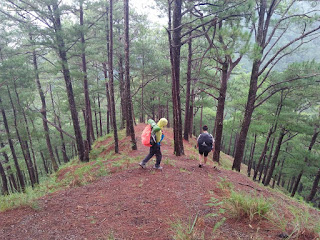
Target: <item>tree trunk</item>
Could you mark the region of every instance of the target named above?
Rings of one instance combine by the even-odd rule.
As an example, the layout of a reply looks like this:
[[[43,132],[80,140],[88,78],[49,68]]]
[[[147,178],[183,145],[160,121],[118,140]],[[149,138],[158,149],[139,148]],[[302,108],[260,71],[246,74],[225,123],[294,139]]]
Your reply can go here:
[[[268,157],[267,159],[268,159],[266,166],[261,166],[265,168],[261,170],[261,172],[263,171],[264,176],[262,182],[262,184],[264,184],[266,179],[267,173],[269,169],[270,163],[272,156],[273,149],[274,145],[275,138],[273,138],[271,142],[271,144]]]
[[[289,192],[293,192],[292,191],[295,180],[295,176],[293,176],[290,182],[290,185]]]
[[[272,126],[269,130],[264,146],[264,147],[259,158],[256,169],[255,168],[253,179],[255,181],[259,171],[261,172],[263,168],[263,165],[261,165],[262,161],[265,157],[267,150],[270,138],[273,132],[272,131]]]
[[[8,183],[5,171],[2,165],[2,163],[0,160],[0,173],[2,181],[2,185],[3,195],[7,195],[9,194]]]
[[[236,144],[238,140],[239,135],[240,134],[236,133],[234,141],[234,146],[232,155],[234,158],[235,154],[237,145]]]
[[[143,56],[142,63],[142,69],[141,86],[141,100],[140,105],[141,103],[140,110],[140,123],[144,123],[145,122],[144,109],[144,58]]]
[[[110,0],[109,13],[109,36],[110,46],[109,53],[108,58],[109,56],[108,63],[109,76],[110,92],[111,112],[111,117],[113,129],[115,146],[115,153],[119,153],[118,141],[117,124],[116,120],[115,105],[114,91],[113,80],[113,0]]]
[[[127,113],[126,100],[125,83],[124,78],[123,61],[123,57],[121,53],[119,53],[119,85],[121,104],[121,111],[122,115],[121,122],[121,129],[125,128],[126,118]]]
[[[232,128],[230,136],[228,149],[227,154],[230,155],[232,140],[233,130]]]
[[[110,132],[110,122],[112,122],[111,107],[110,88],[109,90],[108,76],[106,63],[103,63],[103,68],[105,80],[106,80],[105,84],[106,90],[107,106],[107,134],[111,133]],[[107,45],[109,46],[109,44]],[[109,49],[109,47],[107,48]],[[108,54],[109,56],[109,53]]]
[[[172,92],[173,114],[173,120],[174,142],[174,152],[176,156],[180,156],[185,154],[184,153],[182,135],[182,126],[181,113],[180,90],[180,60],[181,38],[181,16],[182,18],[181,9],[182,2],[183,1],[179,0],[174,1],[173,16],[172,28],[168,28],[172,30],[172,40],[170,40],[170,49],[171,49],[170,53],[172,69]]]
[[[70,72],[68,64],[67,54],[64,40],[60,17],[60,11],[57,0],[53,1],[53,13],[52,17],[54,25],[55,35],[56,38],[59,56],[61,60],[62,70],[66,86],[67,93],[70,111],[74,129],[76,140],[77,148],[79,156],[80,161],[88,162],[90,160],[84,154],[85,151],[83,141],[81,130],[78,117],[78,113],[76,107],[74,96]],[[50,5],[49,7],[50,11],[51,9]]]
[[[85,103],[85,117],[86,133],[89,149],[90,151],[92,143],[91,139],[91,137],[94,142],[95,138],[94,136],[93,129],[92,116],[90,99],[89,95],[89,91],[87,75],[87,66],[85,50],[85,45],[84,28],[83,7],[83,0],[80,0],[80,23],[81,29],[80,33],[81,45],[81,56],[82,62],[83,82],[84,87]]]
[[[34,152],[32,140],[30,132],[29,127],[28,121],[24,110],[20,101],[20,98],[18,93],[17,90],[16,82],[14,80],[14,89],[17,100],[17,106],[19,106],[19,112],[21,112],[22,113],[25,125],[26,135],[27,133],[27,138],[29,139],[30,147],[32,155],[32,159],[29,148],[28,144],[29,145],[27,141],[25,141],[26,151],[27,154],[31,164],[30,167],[32,167],[32,171],[34,176],[34,183],[39,183],[38,176],[36,160],[35,154]],[[33,159],[33,163],[32,161]],[[13,102],[12,103],[13,105]]]
[[[260,65],[260,61],[255,60],[253,64],[252,72],[251,75],[249,92],[243,121],[239,136],[237,142],[236,146],[236,150],[232,167],[232,169],[240,172],[241,164],[244,152],[246,140],[247,135],[251,121],[252,114],[254,109],[255,97],[256,99],[257,86],[258,74]]]
[[[303,166],[298,176],[295,184],[291,194],[291,197],[295,197],[294,196],[297,190],[302,176],[304,172],[304,168]],[[315,128],[314,133],[312,137],[311,141],[308,148],[308,152],[310,153],[314,144],[315,144],[317,137],[319,133],[317,130],[317,128]],[[304,166],[307,165],[308,161],[308,157],[305,157],[304,162]]]
[[[99,138],[100,137],[98,127],[98,120],[96,108],[94,108],[94,117],[95,127],[97,138]],[[93,100],[95,105],[95,98]]]
[[[42,104],[41,113],[44,119],[47,119],[47,115],[46,104],[45,96],[43,92],[41,84],[38,70],[38,66],[36,52],[34,48],[33,51],[33,63],[35,74],[35,79],[38,91],[40,98]],[[58,166],[54,157],[50,138],[49,129],[47,122],[44,120],[42,120],[44,131],[45,133],[46,143],[49,153],[50,158],[54,171],[56,171],[58,170]],[[32,35],[30,35],[30,40],[32,43]]]
[[[280,133],[280,134],[275,151],[271,164],[266,180],[264,184],[266,186],[268,186],[272,177],[274,169],[275,169],[275,165],[279,154],[283,138],[285,136],[286,132],[285,128],[284,130],[283,128]]]
[[[7,173],[8,177],[10,181],[11,188],[13,191],[13,189],[18,191],[19,190],[13,173],[11,169],[11,167],[9,163],[9,158],[6,152],[4,151],[3,150],[2,154],[5,160],[4,161],[5,165],[6,163],[6,167],[5,169]],[[4,144],[1,142],[0,144],[1,148],[4,148]]]
[[[319,168],[314,180],[311,191],[310,192],[310,193],[306,199],[308,202],[312,201],[317,192],[320,179],[320,168]]]
[[[188,121],[189,127],[189,135],[190,139],[192,137],[193,129],[194,112],[194,98],[195,100],[194,91],[194,81],[193,83],[191,93],[191,102],[189,108],[189,117]]]
[[[260,52],[256,54],[259,55],[253,62],[251,74],[249,90],[245,112],[238,140],[237,142],[236,151],[233,164],[232,169],[240,172],[241,164],[244,152],[246,141],[247,134],[250,126],[252,114],[253,114],[256,97],[257,89],[257,84],[259,76],[259,72],[261,64],[261,60],[263,55],[265,40],[268,29],[270,18],[265,18],[265,14],[267,11],[267,0],[260,0],[259,16],[257,34],[256,39],[256,43],[260,48]],[[271,18],[272,12],[270,8],[269,14]]]
[[[105,80],[107,103],[107,134],[111,133],[110,132],[110,121],[112,124],[112,116],[111,111],[112,113],[111,103],[112,105],[111,101],[109,85],[108,80],[107,67],[106,63],[103,63],[103,68]],[[110,23],[109,18],[109,14],[110,10],[107,5],[106,8],[106,34],[107,52],[107,57],[109,62],[110,56],[110,32],[109,25]],[[109,81],[110,79],[110,74],[109,76]]]
[[[200,109],[200,115],[199,130],[199,131],[201,135],[203,124],[203,106],[201,106]]]
[[[11,137],[7,120],[6,116],[5,111],[2,105],[2,101],[0,97],[0,99],[1,111],[6,132],[8,141],[12,155],[14,162],[18,178],[22,191],[25,191],[25,183],[23,177],[22,172],[20,169],[20,168],[17,157],[14,147]]]
[[[43,162],[44,168],[47,174],[49,174],[49,170],[47,166],[47,164],[45,160],[45,158],[42,151],[40,151],[41,158]]]
[[[59,165],[61,165],[60,157],[59,156],[58,149],[59,148],[55,147],[55,151],[56,157],[58,161]]]
[[[188,43],[188,54],[187,73],[187,79],[186,98],[185,112],[184,131],[184,138],[187,142],[189,140],[190,126],[190,95],[191,83],[192,61],[192,43],[191,32],[189,35],[190,39]]]
[[[61,120],[60,122],[60,117],[57,115],[54,102],[52,90],[51,85],[49,85],[50,94],[51,98],[52,106],[55,118],[54,119],[55,122],[57,120],[59,129],[62,129]],[[63,157],[64,163],[70,162],[69,161],[69,159],[67,155],[66,150],[64,138],[62,131],[59,131],[61,142],[61,146]],[[55,165],[58,165],[55,163],[52,164],[55,171]]]
[[[22,140],[18,127],[16,110],[15,105],[11,96],[10,90],[9,89],[7,85],[8,94],[13,111],[14,119],[14,125],[16,130],[16,134],[21,147],[22,152],[26,163],[28,172],[32,187],[34,187],[35,183],[36,183],[36,179],[34,171],[33,163],[31,157],[27,141],[26,142],[23,138]]]
[[[215,130],[216,128],[215,135],[215,147],[213,156],[213,160],[219,163],[220,157],[221,145],[221,141],[223,130],[223,126],[224,112],[225,102],[227,87],[227,83],[229,76],[229,66],[228,62],[224,62],[222,65],[222,69],[221,82],[219,90],[219,94],[217,110],[215,122]]]
[[[284,166],[285,158],[283,158],[280,169],[278,176],[277,185],[280,186],[280,183],[282,175],[282,171]]]
[[[256,140],[257,134],[254,134],[254,141],[251,148],[249,160],[248,165],[248,169],[247,174],[249,178],[251,174],[252,164],[254,156],[255,148],[256,144]]]
[[[129,0],[124,0],[124,20],[125,42],[125,87],[127,102],[126,100],[127,105],[126,126],[129,131],[131,138],[132,150],[137,150],[137,145],[135,137],[134,124],[133,117],[132,100],[130,86],[130,76],[129,49]]]
[[[100,138],[101,137],[103,133],[102,120],[101,111],[101,107],[100,96],[98,92],[98,100],[97,98],[98,102],[98,106],[99,110],[98,112],[99,116],[99,131],[100,129],[99,133]]]

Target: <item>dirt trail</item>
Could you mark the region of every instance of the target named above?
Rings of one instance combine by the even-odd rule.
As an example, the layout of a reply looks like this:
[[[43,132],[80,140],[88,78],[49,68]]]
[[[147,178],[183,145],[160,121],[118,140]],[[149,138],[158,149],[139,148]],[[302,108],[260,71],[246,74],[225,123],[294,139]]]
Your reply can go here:
[[[273,195],[251,181],[244,175],[220,168],[217,170],[212,163],[204,168],[198,168],[197,161],[197,155],[190,143],[185,142],[185,148],[186,156],[176,157],[172,154],[173,150],[171,144],[173,140],[172,132],[168,129],[165,133],[165,141],[162,145],[163,160],[162,161],[163,171],[153,170],[154,160],[150,160],[146,169],[141,169],[137,162],[120,171],[116,171],[107,177],[103,177],[91,184],[81,187],[72,188],[48,195],[39,200],[39,209],[25,208],[14,209],[0,214],[0,239],[108,239],[112,235],[116,239],[131,239],[140,240],[149,239],[158,240],[172,239],[174,233],[170,227],[179,220],[191,224],[194,218],[198,216],[196,228],[204,234],[205,240],[212,236],[212,229],[218,219],[206,218],[205,215],[218,210],[205,205],[212,196],[220,200],[227,194],[219,188],[217,183],[224,179],[232,182],[236,189],[248,192],[257,189],[267,196]],[[214,233],[215,239],[255,239],[258,231],[259,239],[278,239],[277,234],[281,233],[265,221],[251,223],[229,219]],[[140,145],[140,139],[138,138],[138,151],[131,152],[127,144],[120,144],[122,153],[128,151],[131,157],[141,156],[141,160],[148,152],[148,148]],[[141,124],[136,127],[136,132],[139,136],[145,125]]]

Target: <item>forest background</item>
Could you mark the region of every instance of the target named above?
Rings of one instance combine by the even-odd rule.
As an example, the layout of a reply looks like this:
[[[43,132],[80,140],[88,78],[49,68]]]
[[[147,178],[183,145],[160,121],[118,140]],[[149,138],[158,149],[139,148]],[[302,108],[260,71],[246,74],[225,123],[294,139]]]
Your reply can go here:
[[[320,206],[320,196],[318,186],[320,177],[319,146],[319,61],[318,46],[320,30],[318,1],[273,0],[247,1],[184,1],[180,0],[156,1],[157,10],[168,25],[163,26],[134,11],[127,0],[121,1],[77,0],[71,1],[43,0],[7,0],[0,3],[0,105],[1,109],[0,128],[0,153],[1,193],[5,195],[22,191],[36,185],[74,157],[85,162],[90,160],[90,149],[95,140],[109,134],[114,137],[115,147],[114,152],[118,152],[118,130],[125,128],[127,136],[131,137],[133,151],[137,148],[134,124],[151,119],[167,118],[174,132],[174,155],[184,155],[183,141],[198,135],[203,124],[208,125],[216,141],[214,161],[220,162],[220,150],[234,157],[233,169],[240,172],[241,162],[248,165],[248,176],[268,187],[277,185],[290,193]]]

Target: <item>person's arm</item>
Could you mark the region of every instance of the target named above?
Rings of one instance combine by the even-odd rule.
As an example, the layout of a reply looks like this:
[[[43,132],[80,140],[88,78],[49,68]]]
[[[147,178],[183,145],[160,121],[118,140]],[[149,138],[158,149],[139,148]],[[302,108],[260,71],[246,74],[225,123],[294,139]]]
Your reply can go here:
[[[199,148],[198,142],[198,138],[199,139],[201,134],[200,134],[197,139],[197,143],[196,147]]]
[[[213,153],[215,150],[215,142],[213,138],[212,151]]]

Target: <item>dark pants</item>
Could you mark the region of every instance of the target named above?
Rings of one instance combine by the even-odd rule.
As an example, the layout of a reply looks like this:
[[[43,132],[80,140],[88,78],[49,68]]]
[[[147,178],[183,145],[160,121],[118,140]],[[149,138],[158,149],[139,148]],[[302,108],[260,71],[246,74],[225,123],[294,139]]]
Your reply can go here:
[[[160,161],[161,163],[162,156],[160,148],[160,145],[156,144],[152,146],[151,145],[149,153],[142,162],[142,164],[146,164],[155,154],[156,156],[156,162],[155,166],[158,167],[160,166]]]

